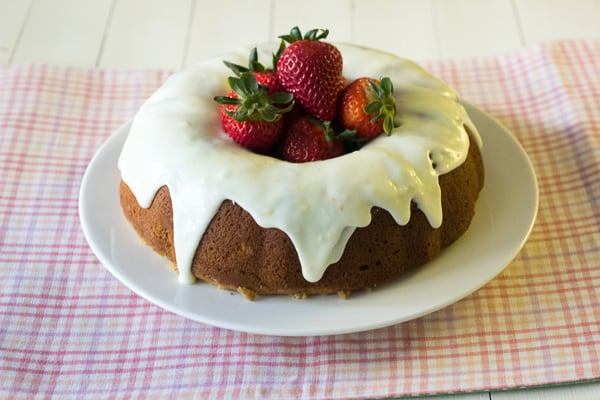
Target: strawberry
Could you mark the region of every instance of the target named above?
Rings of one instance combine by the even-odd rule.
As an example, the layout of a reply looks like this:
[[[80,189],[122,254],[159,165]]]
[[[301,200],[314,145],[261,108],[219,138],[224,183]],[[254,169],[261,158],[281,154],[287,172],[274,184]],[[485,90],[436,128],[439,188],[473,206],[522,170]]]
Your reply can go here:
[[[252,151],[264,153],[271,149],[281,136],[284,124],[282,114],[291,110],[293,106],[293,96],[284,92],[276,92],[269,95],[266,87],[259,85],[253,74],[249,72],[243,72],[239,78],[231,77],[228,80],[230,86],[233,90],[225,96],[217,96],[213,99],[221,104],[220,113],[221,120],[224,131],[236,142]]]
[[[344,86],[344,80],[342,74],[343,61],[342,56],[338,49],[333,45],[319,40],[326,38],[329,30],[310,30],[303,36],[298,28],[294,27],[289,34],[279,37],[291,44],[281,52],[277,64],[277,75],[281,84],[286,91],[293,94],[296,100],[311,116],[324,121],[332,121],[336,113],[338,97]]]
[[[248,67],[246,67],[226,61],[223,62],[238,77],[245,72],[252,72],[258,83],[260,85],[267,87],[269,94],[284,90],[279,82],[276,71],[272,68],[267,68],[258,61],[258,56],[257,49],[255,46],[251,51],[249,57]],[[273,55],[274,67],[279,56],[279,52]],[[283,50],[281,46],[279,51]]]
[[[298,163],[327,159],[339,156],[344,154],[344,146],[342,142],[335,134],[329,122],[323,122],[307,116],[302,116],[296,118],[289,126],[287,132],[285,132],[278,146],[276,155],[280,158],[287,161]]]
[[[384,132],[390,134],[394,126],[394,121],[396,110],[395,103],[395,99],[393,95],[393,84],[389,78],[382,78],[380,81],[376,79],[363,77],[353,81],[342,91],[339,101],[338,119],[342,126],[347,129],[351,129],[356,131],[357,136],[370,140],[378,136]]]

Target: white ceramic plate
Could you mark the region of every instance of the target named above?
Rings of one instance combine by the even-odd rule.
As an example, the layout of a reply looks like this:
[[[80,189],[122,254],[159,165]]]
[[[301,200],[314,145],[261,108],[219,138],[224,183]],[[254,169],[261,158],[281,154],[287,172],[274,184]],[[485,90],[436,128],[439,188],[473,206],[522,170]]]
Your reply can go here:
[[[181,285],[166,261],[144,245],[124,218],[119,204],[118,187],[120,176],[117,166],[117,160],[128,131],[128,125],[123,126],[107,140],[90,162],[81,183],[79,209],[83,231],[93,251],[110,272],[134,292],[165,309],[190,319],[220,327],[259,334],[301,336],[337,334],[367,330],[391,325],[419,317],[445,307],[472,293],[497,275],[515,256],[523,245],[531,230],[537,213],[538,195],[536,176],[527,155],[513,136],[496,121],[475,107],[467,104],[467,110],[482,134],[486,182],[477,204],[476,214],[468,231],[434,261],[393,283],[369,292],[353,294],[347,301],[333,296],[317,296],[303,301],[284,296],[263,296],[252,302],[240,295],[205,284]]]

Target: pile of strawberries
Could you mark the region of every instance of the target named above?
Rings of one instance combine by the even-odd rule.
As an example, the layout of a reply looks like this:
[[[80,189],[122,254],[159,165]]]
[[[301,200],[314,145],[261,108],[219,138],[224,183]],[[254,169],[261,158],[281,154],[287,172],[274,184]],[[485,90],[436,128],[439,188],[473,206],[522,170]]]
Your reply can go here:
[[[393,129],[396,110],[392,84],[389,78],[376,79],[365,77],[349,82],[342,75],[342,55],[336,47],[320,40],[327,38],[328,30],[312,29],[303,36],[298,28],[294,27],[288,35],[280,36],[282,40],[278,51],[273,56],[273,69],[266,69],[258,60],[256,48],[251,51],[248,67],[224,62],[236,74],[227,80],[232,90],[224,96],[216,96],[214,100],[221,104],[220,113],[223,129],[236,142],[252,151],[273,156],[291,162],[305,162],[333,158],[354,150],[383,133],[389,134]]]

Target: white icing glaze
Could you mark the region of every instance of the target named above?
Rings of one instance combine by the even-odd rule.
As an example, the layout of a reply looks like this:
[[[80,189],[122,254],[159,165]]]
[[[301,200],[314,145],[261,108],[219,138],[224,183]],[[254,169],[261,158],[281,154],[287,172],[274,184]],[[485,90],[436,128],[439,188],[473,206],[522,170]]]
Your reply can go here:
[[[368,225],[371,219],[370,209],[375,206],[388,210],[399,225],[409,222],[411,201],[416,202],[434,228],[441,224],[442,214],[438,176],[458,167],[466,159],[469,143],[466,125],[481,145],[477,132],[453,90],[413,63],[390,54],[345,44],[337,44],[344,58],[344,76],[349,79],[367,76],[378,78],[387,75],[394,83],[399,125],[390,136],[382,136],[355,152],[330,160],[299,164],[290,163],[252,153],[238,146],[223,133],[213,97],[227,92],[226,78],[232,74],[222,63],[223,59],[242,64],[246,62],[249,49],[241,49],[193,66],[172,76],[143,105],[134,119],[119,161],[122,178],[130,187],[142,207],[149,207],[158,189],[167,184],[173,203],[175,248],[180,283],[194,282],[191,271],[192,258],[205,230],[223,201],[229,198],[249,212],[261,227],[278,227],[290,237],[298,253],[305,279],[312,282],[318,281],[328,266],[339,260],[354,229]],[[268,61],[277,44],[259,45],[260,59]]]

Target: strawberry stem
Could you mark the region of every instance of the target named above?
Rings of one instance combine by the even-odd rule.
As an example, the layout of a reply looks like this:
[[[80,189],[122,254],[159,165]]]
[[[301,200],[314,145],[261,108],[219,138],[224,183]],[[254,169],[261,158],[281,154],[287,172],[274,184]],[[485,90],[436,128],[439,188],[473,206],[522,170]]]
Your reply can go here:
[[[274,70],[275,69],[278,63],[280,57],[286,47],[285,41],[283,40],[281,40],[279,47],[276,53],[273,53],[272,60]]]
[[[238,121],[245,121],[249,120],[273,122],[278,120],[282,114],[290,111],[293,107],[293,95],[285,92],[276,92],[270,95],[265,87],[258,83],[252,72],[244,72],[239,77],[229,77],[228,82],[231,88],[236,93],[237,97],[219,96],[215,96],[214,100],[219,103],[225,105],[238,105],[234,110],[224,109],[225,113]]]
[[[355,130],[345,129],[339,133],[336,126],[330,121],[323,121],[313,117],[307,116],[308,121],[313,125],[320,126],[323,130],[325,138],[328,143],[334,140],[339,140],[343,142],[361,143],[365,141],[363,138],[358,137]]]
[[[370,121],[372,122],[383,119],[383,129],[386,134],[390,135],[394,127],[394,121],[396,113],[396,109],[395,98],[393,94],[393,84],[390,78],[386,77],[381,78],[380,83],[369,81],[371,87],[374,93],[375,100],[368,104],[364,109],[366,113],[371,115],[374,114]]]
[[[294,42],[302,40],[306,40],[317,41],[321,39],[325,39],[329,33],[329,29],[312,29],[308,31],[303,35],[297,25],[291,29],[289,34],[279,36],[282,40],[290,44]]]
[[[248,67],[237,64],[224,60],[223,62],[235,75],[239,77],[245,72],[262,72],[266,70],[265,66],[258,61],[258,54],[257,49],[255,46],[251,51],[249,57]],[[277,64],[273,64],[274,66]]]

